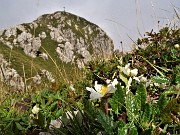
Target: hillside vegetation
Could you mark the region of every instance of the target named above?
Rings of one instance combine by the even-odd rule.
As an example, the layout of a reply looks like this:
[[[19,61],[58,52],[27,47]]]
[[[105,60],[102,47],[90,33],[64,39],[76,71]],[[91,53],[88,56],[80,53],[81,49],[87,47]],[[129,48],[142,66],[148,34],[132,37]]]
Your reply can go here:
[[[2,82],[0,84],[0,134],[5,135],[34,135],[38,134],[43,135],[47,134],[52,135],[171,135],[180,134],[180,29],[177,27],[169,27],[161,28],[158,32],[147,32],[145,37],[138,39],[135,43],[135,48],[129,53],[114,53],[112,57],[105,59],[94,59],[88,62],[84,68],[73,73],[73,77],[76,76],[78,77],[72,81],[63,81],[68,79],[66,74],[59,78],[59,72],[55,72],[57,67],[56,64],[53,70],[59,79],[55,84],[44,81],[42,85],[34,85],[26,91],[12,91],[11,87]],[[11,62],[15,61],[13,65],[21,58],[24,64],[35,60],[40,65],[42,58],[32,59],[31,57],[24,55],[21,56],[20,49],[11,50],[6,46],[2,45],[0,50],[9,60],[11,57]],[[48,55],[52,57],[51,63],[45,63],[50,65],[55,63],[54,56]],[[38,70],[38,64],[34,69],[33,65],[34,70]],[[23,76],[27,72],[21,72]],[[15,55],[20,56],[15,58]]]
[[[4,96],[0,103],[0,134],[35,134],[47,132],[52,134],[77,135],[94,135],[98,134],[103,135],[147,135],[176,134],[180,134],[180,50],[180,29],[176,28],[165,27],[157,33],[153,32],[147,33],[147,37],[137,40],[136,45],[137,47],[131,53],[121,54],[123,55],[114,54],[114,58],[103,60],[92,60],[81,73],[83,74],[74,84],[59,83],[59,87],[53,90],[40,87],[33,93],[29,92],[16,94],[11,93],[7,93],[8,87],[4,86],[1,90],[1,92]]]

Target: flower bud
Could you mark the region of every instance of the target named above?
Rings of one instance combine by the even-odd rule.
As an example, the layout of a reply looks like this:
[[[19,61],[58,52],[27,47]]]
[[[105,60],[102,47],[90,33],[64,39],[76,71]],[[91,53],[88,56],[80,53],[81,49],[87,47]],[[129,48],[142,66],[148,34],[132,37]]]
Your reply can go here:
[[[175,44],[174,46],[177,50],[179,48],[179,44]]]
[[[32,110],[33,115],[34,114],[38,114],[39,110],[39,108],[35,105]]]

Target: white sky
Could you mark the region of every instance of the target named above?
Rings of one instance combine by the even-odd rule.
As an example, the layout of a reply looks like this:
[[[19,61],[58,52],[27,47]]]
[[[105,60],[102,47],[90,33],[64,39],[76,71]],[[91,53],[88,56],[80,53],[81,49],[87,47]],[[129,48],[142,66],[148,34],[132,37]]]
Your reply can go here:
[[[157,21],[160,21],[160,26],[164,26],[169,21],[168,19],[172,20],[175,15],[173,7],[175,7],[177,11],[180,11],[180,0],[0,0],[0,28],[1,30],[18,24],[31,22],[41,15],[47,13],[51,13],[64,10],[63,8],[64,6],[66,11],[84,18],[91,22],[96,24],[102,28],[113,40],[115,45],[115,49],[121,49],[120,45],[121,46],[120,42],[122,41],[124,50],[130,50],[130,46],[132,45],[132,41],[128,38],[130,37],[134,40],[141,36],[138,33],[138,28],[142,36],[146,32],[152,29],[156,30],[158,29],[158,25]]]

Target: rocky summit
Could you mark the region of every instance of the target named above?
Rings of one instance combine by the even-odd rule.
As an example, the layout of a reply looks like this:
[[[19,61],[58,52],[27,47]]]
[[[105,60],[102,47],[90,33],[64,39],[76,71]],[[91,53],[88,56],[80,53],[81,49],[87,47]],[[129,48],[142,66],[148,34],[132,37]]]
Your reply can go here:
[[[1,81],[8,83],[12,88],[17,89],[24,89],[25,83],[31,80],[37,84],[41,83],[43,77],[47,78],[51,83],[56,81],[54,76],[56,76],[58,72],[56,71],[66,72],[67,75],[72,73],[73,66],[77,67],[80,69],[84,67],[88,62],[95,58],[108,58],[112,56],[114,48],[113,42],[101,28],[94,24],[80,17],[66,12],[61,11],[50,14],[46,14],[41,16],[31,23],[27,23],[21,24],[11,28],[0,31],[0,77]]]

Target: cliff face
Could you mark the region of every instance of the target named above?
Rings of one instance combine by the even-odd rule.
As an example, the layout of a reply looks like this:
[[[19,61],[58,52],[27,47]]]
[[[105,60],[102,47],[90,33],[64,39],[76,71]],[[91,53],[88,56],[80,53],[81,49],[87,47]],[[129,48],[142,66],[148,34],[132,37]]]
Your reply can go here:
[[[83,68],[92,58],[108,58],[112,55],[114,47],[112,41],[103,30],[96,25],[91,23],[84,19],[75,15],[65,12],[56,12],[53,14],[48,14],[40,16],[39,18],[31,23],[22,24],[11,28],[0,31],[0,52],[1,56],[0,59],[1,71],[0,75],[2,80],[6,78],[6,70],[10,68],[18,74],[22,74],[22,68],[19,70],[19,66],[23,64],[28,71],[30,66],[32,66],[32,60],[34,65],[36,65],[36,69],[46,70],[49,72],[53,71],[52,67],[52,60],[56,61],[58,66],[64,65],[63,67],[69,66],[71,64],[75,65],[79,68]],[[6,61],[9,65],[5,68],[2,64]],[[31,73],[30,77],[35,74]],[[31,60],[31,64],[27,61]]]

